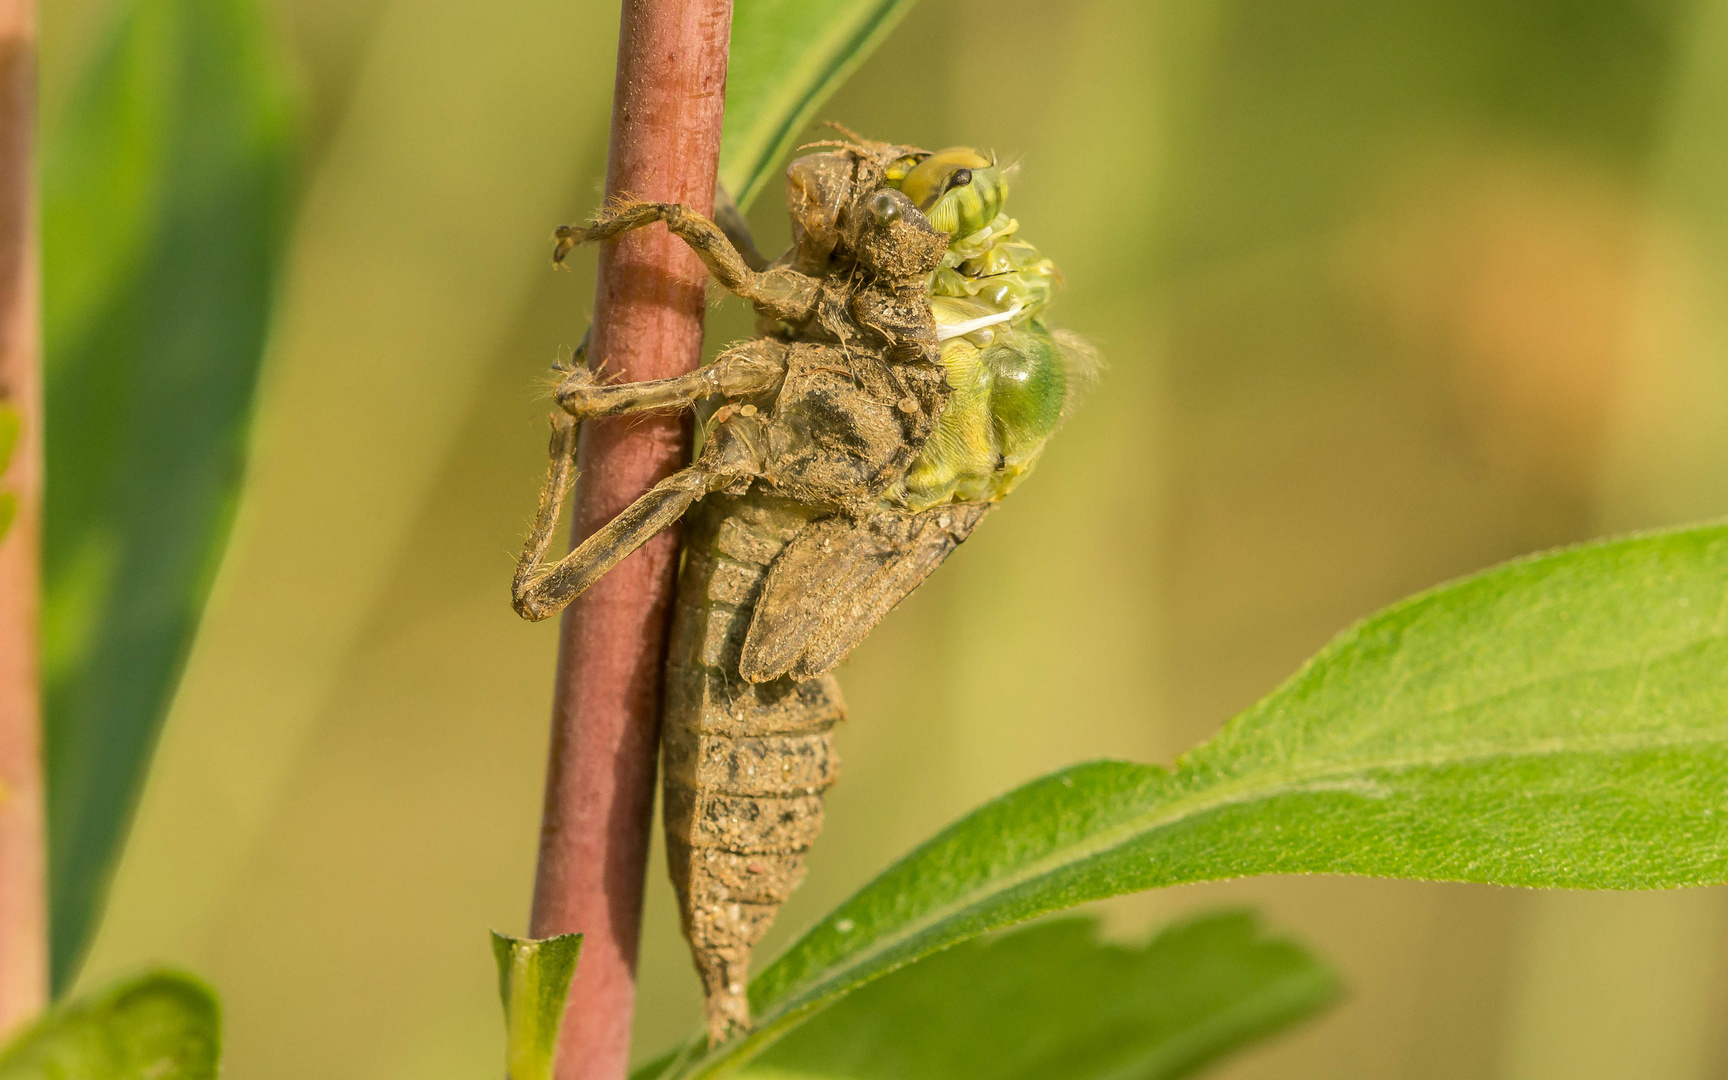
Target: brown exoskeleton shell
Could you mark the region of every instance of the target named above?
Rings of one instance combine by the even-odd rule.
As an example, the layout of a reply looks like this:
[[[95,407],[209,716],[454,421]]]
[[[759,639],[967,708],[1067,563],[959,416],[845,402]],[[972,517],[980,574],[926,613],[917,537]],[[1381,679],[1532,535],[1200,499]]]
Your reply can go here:
[[[803,873],[802,857],[822,826],[821,794],[837,775],[831,730],[845,709],[829,670],[967,535],[987,508],[957,504],[915,515],[884,503],[929,435],[948,398],[927,284],[949,242],[904,195],[885,185],[889,167],[914,149],[858,140],[792,162],[787,187],[795,245],[772,265],[745,258],[713,222],[675,204],[632,203],[612,207],[589,227],[560,229],[560,249],[660,221],[695,249],[721,284],[756,305],[763,332],[690,375],[649,384],[600,384],[585,366],[572,368],[557,395],[567,414],[554,417],[553,466],[514,585],[516,607],[527,617],[544,619],[650,536],[689,514],[666,679],[663,752],[666,842],[686,934],[704,984],[711,1041],[750,1024],[745,993],[751,950]],[[571,485],[577,419],[681,406],[722,396],[697,462],[661,483],[555,564],[545,562],[559,506]]]

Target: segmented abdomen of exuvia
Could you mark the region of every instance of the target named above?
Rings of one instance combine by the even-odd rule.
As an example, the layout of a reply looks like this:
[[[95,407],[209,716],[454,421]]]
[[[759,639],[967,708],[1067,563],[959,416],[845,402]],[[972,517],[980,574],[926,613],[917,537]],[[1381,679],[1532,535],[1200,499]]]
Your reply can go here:
[[[745,992],[751,951],[803,874],[803,857],[823,825],[822,792],[835,781],[837,764],[831,728],[844,716],[844,704],[832,675],[798,682],[788,676],[755,685],[739,677],[739,656],[768,567],[793,536],[819,513],[794,503],[753,492],[742,496],[709,495],[685,519],[684,553],[666,674],[663,738],[664,816],[669,863],[685,926],[706,991],[710,1038],[724,1039],[730,1025],[749,1026]]]

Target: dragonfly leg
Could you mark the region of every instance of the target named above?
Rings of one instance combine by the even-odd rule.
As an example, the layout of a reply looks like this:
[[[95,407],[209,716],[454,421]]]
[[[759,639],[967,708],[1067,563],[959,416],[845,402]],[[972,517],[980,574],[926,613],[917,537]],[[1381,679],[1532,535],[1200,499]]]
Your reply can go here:
[[[761,414],[739,414],[715,427],[697,463],[666,478],[553,564],[545,563],[561,507],[575,480],[576,420],[562,413],[553,415],[549,475],[513,581],[513,607],[525,618],[535,622],[556,613],[642,544],[677,521],[694,502],[709,493],[748,484],[760,472],[766,436]]]
[[[542,490],[535,517],[516,569],[513,585],[513,600],[520,613],[549,550],[561,508],[574,482],[577,426],[575,419],[561,413],[551,415],[552,432],[549,447],[550,466],[547,480]]]
[[[544,558],[556,520],[557,502],[552,503],[550,516],[545,503],[556,495],[556,486],[568,491],[568,480],[560,476],[574,471],[555,462],[534,528],[518,566],[513,585],[513,604],[519,615],[536,622],[557,612],[650,538],[676,522],[692,503],[715,488],[717,479],[722,487],[733,478],[720,478],[698,466],[690,466],[660,482],[556,563],[544,565]],[[554,424],[570,422],[561,418]]]
[[[606,240],[660,220],[698,255],[720,284],[774,318],[796,323],[805,321],[813,313],[820,289],[815,278],[784,267],[755,271],[718,224],[683,204],[627,201],[614,204],[585,226],[565,225],[557,229],[554,262],[559,263],[578,244]]]
[[[713,362],[683,376],[667,379],[628,383],[600,383],[585,365],[573,366],[555,392],[558,404],[577,420],[651,410],[686,407],[696,401],[713,395],[735,398],[768,394],[776,390],[785,376],[788,345],[771,339],[750,339],[721,352]]]

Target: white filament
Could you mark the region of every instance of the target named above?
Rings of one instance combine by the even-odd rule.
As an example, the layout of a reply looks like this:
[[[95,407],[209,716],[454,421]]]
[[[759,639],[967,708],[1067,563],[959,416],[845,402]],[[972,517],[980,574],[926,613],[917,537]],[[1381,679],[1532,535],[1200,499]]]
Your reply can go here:
[[[951,324],[937,324],[936,335],[939,342],[962,336],[984,328],[1011,320],[1022,310],[1023,305],[1017,304],[1009,310]]]

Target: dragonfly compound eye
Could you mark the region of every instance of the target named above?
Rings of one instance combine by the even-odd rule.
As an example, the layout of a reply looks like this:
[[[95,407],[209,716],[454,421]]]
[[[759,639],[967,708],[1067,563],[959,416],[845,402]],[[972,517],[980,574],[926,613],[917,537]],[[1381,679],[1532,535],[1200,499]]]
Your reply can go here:
[[[928,218],[937,230],[961,237],[968,236],[989,225],[1001,211],[1007,194],[1007,186],[1003,171],[993,160],[970,148],[954,147],[932,154],[909,169],[897,186]]]
[[[899,201],[889,191],[879,191],[870,201],[868,208],[872,216],[879,225],[886,225],[901,219],[902,211]]]

